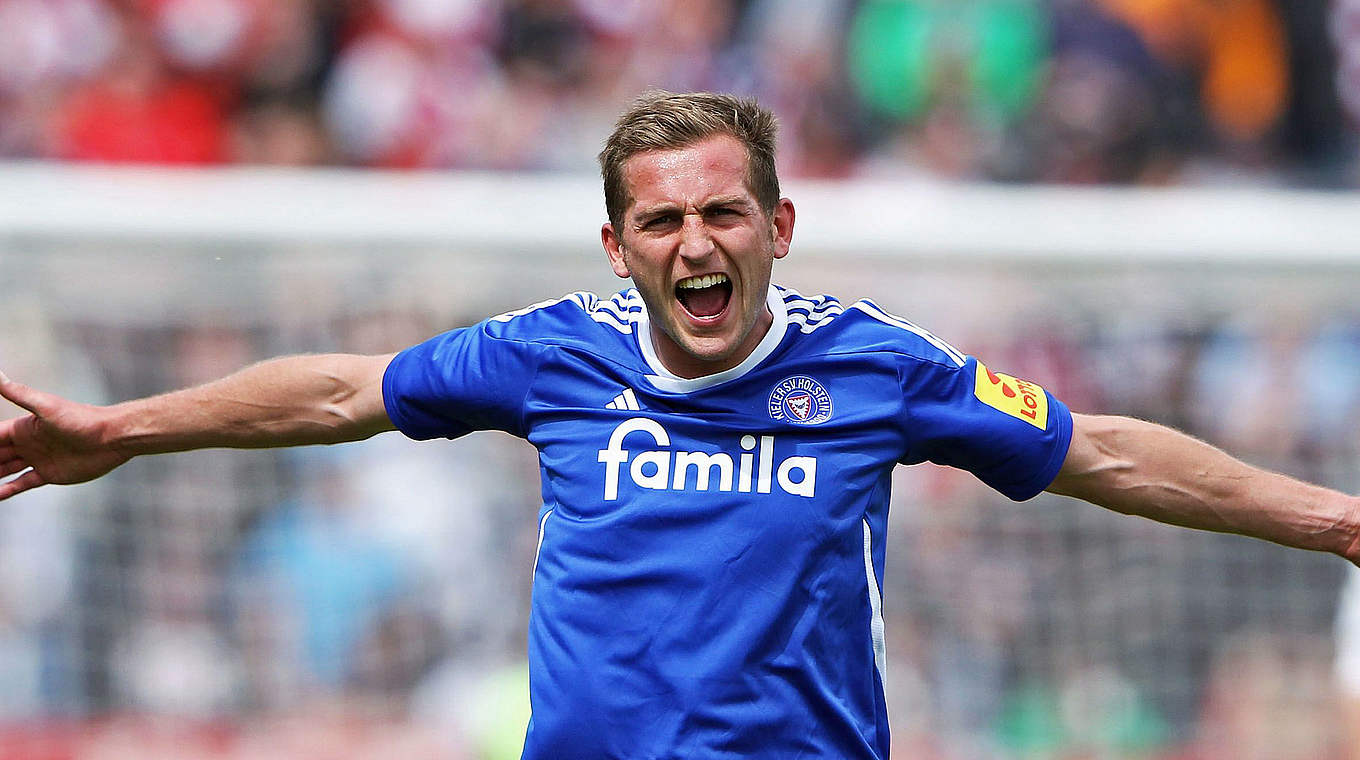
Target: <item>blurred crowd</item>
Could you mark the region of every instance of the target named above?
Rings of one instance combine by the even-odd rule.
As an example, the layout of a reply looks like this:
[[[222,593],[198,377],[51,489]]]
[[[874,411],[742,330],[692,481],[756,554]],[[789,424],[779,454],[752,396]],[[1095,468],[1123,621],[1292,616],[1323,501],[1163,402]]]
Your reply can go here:
[[[1360,2],[1353,0],[558,0],[0,0],[0,157],[185,164],[246,164],[592,171],[593,156],[619,110],[644,88],[713,89],[756,95],[782,119],[783,171],[790,176],[914,175],[1024,182],[1095,183],[1277,183],[1321,187],[1360,185],[1355,125],[1360,117]]]

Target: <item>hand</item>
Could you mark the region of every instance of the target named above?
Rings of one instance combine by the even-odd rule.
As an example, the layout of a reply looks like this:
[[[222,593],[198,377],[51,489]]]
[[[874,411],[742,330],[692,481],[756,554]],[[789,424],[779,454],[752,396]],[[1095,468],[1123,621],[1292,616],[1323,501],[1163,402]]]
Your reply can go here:
[[[19,478],[0,484],[0,501],[41,485],[81,483],[103,475],[127,461],[130,456],[107,445],[101,439],[101,408],[69,401],[58,396],[31,388],[10,380],[0,372],[0,396],[28,411],[29,415],[0,422],[0,480],[21,472]]]

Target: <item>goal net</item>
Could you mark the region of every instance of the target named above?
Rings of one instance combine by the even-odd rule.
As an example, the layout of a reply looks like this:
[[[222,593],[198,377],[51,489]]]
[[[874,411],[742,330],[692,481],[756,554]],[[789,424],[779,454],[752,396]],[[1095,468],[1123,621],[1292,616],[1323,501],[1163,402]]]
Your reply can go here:
[[[517,757],[527,715],[523,638],[537,534],[538,477],[533,450],[500,434],[477,434],[452,443],[415,444],[392,434],[351,446],[280,451],[213,451],[136,460],[99,483],[29,493],[0,507],[0,755],[7,757]],[[1042,383],[1077,411],[1129,414],[1173,424],[1264,466],[1355,492],[1360,438],[1360,220],[1347,197],[1267,191],[1112,191],[925,185],[795,183],[787,190],[799,209],[792,256],[776,265],[776,280],[803,291],[872,298],[1004,371]],[[282,352],[390,352],[446,329],[573,290],[618,289],[599,248],[600,192],[594,177],[225,170],[210,172],[10,165],[0,172],[0,366],[17,380],[97,404],[199,383]],[[1341,742],[1340,694],[1333,676],[1333,624],[1346,572],[1343,561],[1240,538],[1173,529],[1048,495],[1015,505],[954,471],[927,466],[897,470],[884,594],[894,756],[917,758],[1157,757],[1209,746],[1246,747],[1239,757],[1325,757]]]

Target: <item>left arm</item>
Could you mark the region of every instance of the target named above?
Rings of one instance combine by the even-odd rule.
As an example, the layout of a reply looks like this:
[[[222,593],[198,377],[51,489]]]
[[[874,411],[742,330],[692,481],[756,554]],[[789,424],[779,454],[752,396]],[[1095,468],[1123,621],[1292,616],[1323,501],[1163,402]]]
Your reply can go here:
[[[1207,444],[1166,427],[1125,417],[1073,415],[1073,439],[1061,470],[1048,491],[1078,498],[1120,512],[1192,528],[1246,535],[1297,548],[1336,553],[1360,565],[1360,499],[1248,465]]]

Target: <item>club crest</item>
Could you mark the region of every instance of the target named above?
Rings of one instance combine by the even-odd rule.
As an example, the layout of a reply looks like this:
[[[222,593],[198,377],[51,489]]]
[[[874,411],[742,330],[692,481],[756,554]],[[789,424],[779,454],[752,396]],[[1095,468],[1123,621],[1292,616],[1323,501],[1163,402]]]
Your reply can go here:
[[[806,425],[819,424],[829,419],[832,413],[832,403],[830,395],[819,382],[810,377],[801,375],[787,378],[777,384],[769,397],[768,410],[772,419]]]

